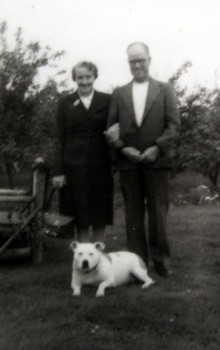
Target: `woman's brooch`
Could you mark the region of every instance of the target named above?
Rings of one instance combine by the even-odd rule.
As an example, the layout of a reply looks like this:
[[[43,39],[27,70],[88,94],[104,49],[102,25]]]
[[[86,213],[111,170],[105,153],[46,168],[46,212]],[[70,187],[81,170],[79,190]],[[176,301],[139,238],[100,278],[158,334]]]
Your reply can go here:
[[[78,98],[73,104],[74,107],[78,106],[80,104],[80,100]]]

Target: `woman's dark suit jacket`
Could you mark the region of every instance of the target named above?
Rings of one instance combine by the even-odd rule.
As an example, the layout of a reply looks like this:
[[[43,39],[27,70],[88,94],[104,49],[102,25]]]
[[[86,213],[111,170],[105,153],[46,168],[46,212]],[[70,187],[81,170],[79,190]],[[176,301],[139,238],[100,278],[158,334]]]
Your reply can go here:
[[[80,99],[77,91],[72,94],[64,97],[59,101],[58,108],[57,122],[58,130],[58,139],[55,170],[56,175],[66,174],[68,194],[71,198],[77,221],[81,225],[91,225],[89,224],[104,225],[111,224],[113,215],[113,182],[111,168],[111,158],[109,154],[109,149],[105,140],[104,131],[106,130],[108,114],[110,103],[110,95],[95,91],[93,97],[90,107],[87,111]]]
[[[86,109],[80,100],[77,91],[72,94],[64,97],[59,101],[57,118],[58,134],[58,140],[55,167],[55,175],[64,174],[64,166],[78,166],[92,164],[94,165],[109,164],[110,162],[109,150],[103,133],[106,129],[107,119],[110,102],[110,95],[100,92],[95,91],[89,111]]]

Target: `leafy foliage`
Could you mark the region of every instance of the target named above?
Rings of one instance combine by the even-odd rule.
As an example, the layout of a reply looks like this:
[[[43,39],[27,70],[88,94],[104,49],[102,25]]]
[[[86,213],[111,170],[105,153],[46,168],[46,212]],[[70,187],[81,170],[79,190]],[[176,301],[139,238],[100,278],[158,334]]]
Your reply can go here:
[[[42,88],[37,81],[41,68],[56,67],[56,61],[62,56],[63,52],[52,53],[50,47],[42,48],[38,42],[23,43],[22,30],[18,29],[15,35],[15,44],[13,50],[7,46],[7,22],[2,22],[0,26],[0,146],[0,159],[8,173],[9,183],[13,188],[13,178],[12,170],[15,165],[19,168],[29,166],[35,156],[43,156],[52,165],[55,148],[56,131],[55,122],[55,115],[56,103],[59,96],[59,85],[53,80],[49,80]],[[191,62],[185,62],[169,80],[174,86],[177,96],[179,112],[181,117],[181,124],[180,138],[175,161],[175,166],[177,173],[187,168],[198,171],[209,178],[215,186],[217,182],[220,160],[220,90],[216,89],[210,90],[204,87],[200,87],[189,93],[182,83],[182,78],[186,78],[186,73],[192,66]],[[66,89],[62,81],[62,89]],[[63,71],[56,73],[62,75]]]
[[[179,111],[181,118],[181,127],[180,138],[175,165],[178,172],[187,168],[200,172],[211,180],[214,186],[217,184],[218,170],[220,163],[220,90],[216,89],[210,90],[206,88],[202,87],[197,88],[194,92],[188,93],[181,86],[179,82],[183,74],[191,67],[191,62],[185,63],[171,79],[171,83],[174,85],[177,95]]]
[[[52,150],[52,145],[51,141],[55,131],[54,126],[54,108],[58,94],[57,84],[52,81],[47,82],[42,89],[37,81],[40,68],[54,66],[57,59],[63,55],[63,52],[51,53],[50,47],[42,48],[38,42],[24,43],[21,28],[18,29],[15,36],[15,45],[13,49],[9,49],[6,38],[7,30],[7,25],[4,21],[0,27],[0,140],[1,144],[0,151],[0,158],[8,172],[10,185],[13,186],[12,173],[12,167],[15,163],[26,167],[33,159],[34,155],[44,150],[43,155],[45,154],[45,150]],[[44,143],[44,149],[41,147]]]

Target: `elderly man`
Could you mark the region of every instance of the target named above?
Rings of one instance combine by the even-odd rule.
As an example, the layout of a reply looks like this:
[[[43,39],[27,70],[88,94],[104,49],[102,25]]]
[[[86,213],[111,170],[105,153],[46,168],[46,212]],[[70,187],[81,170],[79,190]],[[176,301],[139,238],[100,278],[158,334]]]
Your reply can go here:
[[[127,51],[130,68],[133,79],[130,83],[117,89],[113,92],[109,115],[107,138],[113,143],[116,151],[116,156],[120,172],[122,191],[125,204],[127,240],[129,250],[138,253],[148,265],[148,246],[157,273],[167,277],[170,273],[170,249],[167,237],[168,186],[170,170],[172,166],[172,157],[174,153],[180,123],[177,110],[176,99],[172,88],[168,84],[154,80],[149,76],[150,56],[148,46],[143,43],[136,42],[129,45]],[[145,227],[145,205],[148,210],[148,244]]]

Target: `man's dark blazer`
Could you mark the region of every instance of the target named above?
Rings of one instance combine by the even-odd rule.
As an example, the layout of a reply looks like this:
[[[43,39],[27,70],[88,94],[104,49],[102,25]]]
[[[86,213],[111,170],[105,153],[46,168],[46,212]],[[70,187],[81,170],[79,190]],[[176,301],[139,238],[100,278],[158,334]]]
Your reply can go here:
[[[116,89],[113,93],[109,112],[108,127],[109,127],[119,122],[120,128],[120,139],[123,145],[134,147],[142,153],[149,147],[154,145],[158,145],[160,152],[155,162],[146,164],[144,166],[156,168],[170,168],[172,163],[173,150],[175,149],[175,144],[178,138],[180,122],[179,116],[177,110],[176,98],[172,88],[169,84],[157,81],[151,78],[150,78],[147,98],[142,122],[140,126],[137,125],[135,117],[132,95],[132,82],[122,87]],[[130,161],[119,152],[117,152],[119,168],[122,170],[138,167],[138,164],[135,164]]]
[[[61,98],[58,104],[57,123],[58,134],[55,164],[55,175],[64,174],[64,166],[69,165],[67,166],[97,165],[106,164],[110,162],[109,150],[103,133],[106,129],[110,100],[110,95],[100,92],[95,91],[93,97],[89,110],[85,108],[80,99],[77,91],[62,98]]]

